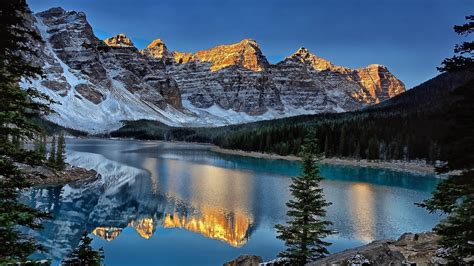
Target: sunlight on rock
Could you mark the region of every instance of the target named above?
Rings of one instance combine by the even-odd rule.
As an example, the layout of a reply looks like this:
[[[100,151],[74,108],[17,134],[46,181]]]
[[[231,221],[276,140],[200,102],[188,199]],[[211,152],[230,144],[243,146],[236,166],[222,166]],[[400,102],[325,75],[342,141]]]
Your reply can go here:
[[[177,213],[171,214],[167,214],[163,222],[163,228],[183,228],[187,230],[201,234],[209,238],[221,240],[226,242],[232,246],[237,247],[243,246],[247,242],[248,236],[248,232],[252,225],[252,221],[251,218],[241,213],[231,214],[227,214],[217,209],[204,209],[202,216],[190,217],[182,216]]]
[[[112,227],[96,227],[91,233],[101,238],[110,242],[111,241],[118,237],[122,231],[122,228]]]

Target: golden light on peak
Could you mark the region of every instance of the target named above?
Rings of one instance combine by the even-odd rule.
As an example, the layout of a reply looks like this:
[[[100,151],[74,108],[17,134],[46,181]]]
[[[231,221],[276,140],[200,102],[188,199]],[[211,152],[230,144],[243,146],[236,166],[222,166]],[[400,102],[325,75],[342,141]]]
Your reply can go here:
[[[142,238],[148,239],[153,235],[155,228],[154,223],[152,218],[143,218],[137,221],[133,220],[129,223],[129,226],[133,227],[139,234]]]
[[[194,217],[189,217],[181,216],[177,213],[170,214],[166,214],[163,223],[163,228],[182,228],[194,232],[199,233],[209,238],[221,240],[226,242],[232,246],[237,247],[243,246],[247,242],[248,232],[252,223],[251,219],[246,215],[242,213],[226,214],[219,209],[207,208],[202,211],[202,215]]]
[[[112,227],[96,227],[91,233],[106,240],[110,242],[111,241],[115,239],[122,231],[122,228]]]

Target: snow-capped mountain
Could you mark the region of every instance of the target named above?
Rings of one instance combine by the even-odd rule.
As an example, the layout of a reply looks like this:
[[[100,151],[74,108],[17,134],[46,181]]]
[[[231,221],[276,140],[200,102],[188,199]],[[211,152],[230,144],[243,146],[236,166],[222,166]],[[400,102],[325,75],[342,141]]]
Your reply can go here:
[[[121,126],[123,120],[147,119],[160,121],[170,126],[216,126],[305,114],[352,111],[383,101],[405,91],[405,86],[382,65],[372,65],[354,70],[334,65],[302,48],[277,64],[269,64],[256,41],[247,39],[234,44],[217,46],[213,48],[193,53],[169,51],[162,39],[155,40],[143,50],[138,50],[130,39],[122,33],[102,41],[96,37],[84,13],[54,8],[28,17],[32,27],[36,28],[44,42],[34,44],[37,52],[32,61],[42,66],[46,75],[33,81],[33,85],[57,102],[51,108],[57,112],[46,118],[66,127],[92,132],[110,131]]]

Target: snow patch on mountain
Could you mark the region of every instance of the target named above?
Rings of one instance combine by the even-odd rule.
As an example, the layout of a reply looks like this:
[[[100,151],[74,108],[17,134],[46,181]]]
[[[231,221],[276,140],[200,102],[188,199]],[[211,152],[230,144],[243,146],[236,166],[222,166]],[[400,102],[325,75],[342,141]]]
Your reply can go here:
[[[372,65],[363,69],[353,70],[332,65],[329,61],[318,57],[303,49],[277,64],[269,64],[255,41],[246,39],[236,44],[222,45],[192,54],[187,53],[169,52],[162,40],[156,40],[141,52],[133,46],[133,42],[123,34],[101,41],[93,33],[84,13],[55,8],[36,14],[30,18],[45,43],[35,43],[34,47],[39,47],[37,61],[45,71],[45,77],[21,82],[21,88],[33,87],[44,93],[56,102],[50,106],[55,112],[45,118],[64,127],[96,134],[113,131],[123,126],[123,122],[143,119],[158,121],[170,126],[181,127],[209,127],[252,122],[308,114],[353,111],[391,97],[404,91],[404,85],[382,66]]]

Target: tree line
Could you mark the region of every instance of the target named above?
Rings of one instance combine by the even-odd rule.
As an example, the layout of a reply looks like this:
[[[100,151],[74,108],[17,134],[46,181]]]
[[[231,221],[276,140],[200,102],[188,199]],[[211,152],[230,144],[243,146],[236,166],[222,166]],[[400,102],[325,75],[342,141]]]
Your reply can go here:
[[[401,112],[385,114],[371,113],[367,114],[355,113],[341,118],[331,119],[319,119],[315,116],[315,121],[300,124],[294,123],[283,124],[246,130],[241,130],[229,133],[215,140],[215,143],[224,148],[271,153],[282,155],[295,155],[299,153],[304,136],[313,129],[316,133],[316,138],[326,157],[334,157],[375,160],[402,160],[425,159],[430,162],[443,159],[443,151],[446,147],[442,143],[443,132],[436,129],[446,127],[446,122],[426,114],[418,114],[408,115]]]

